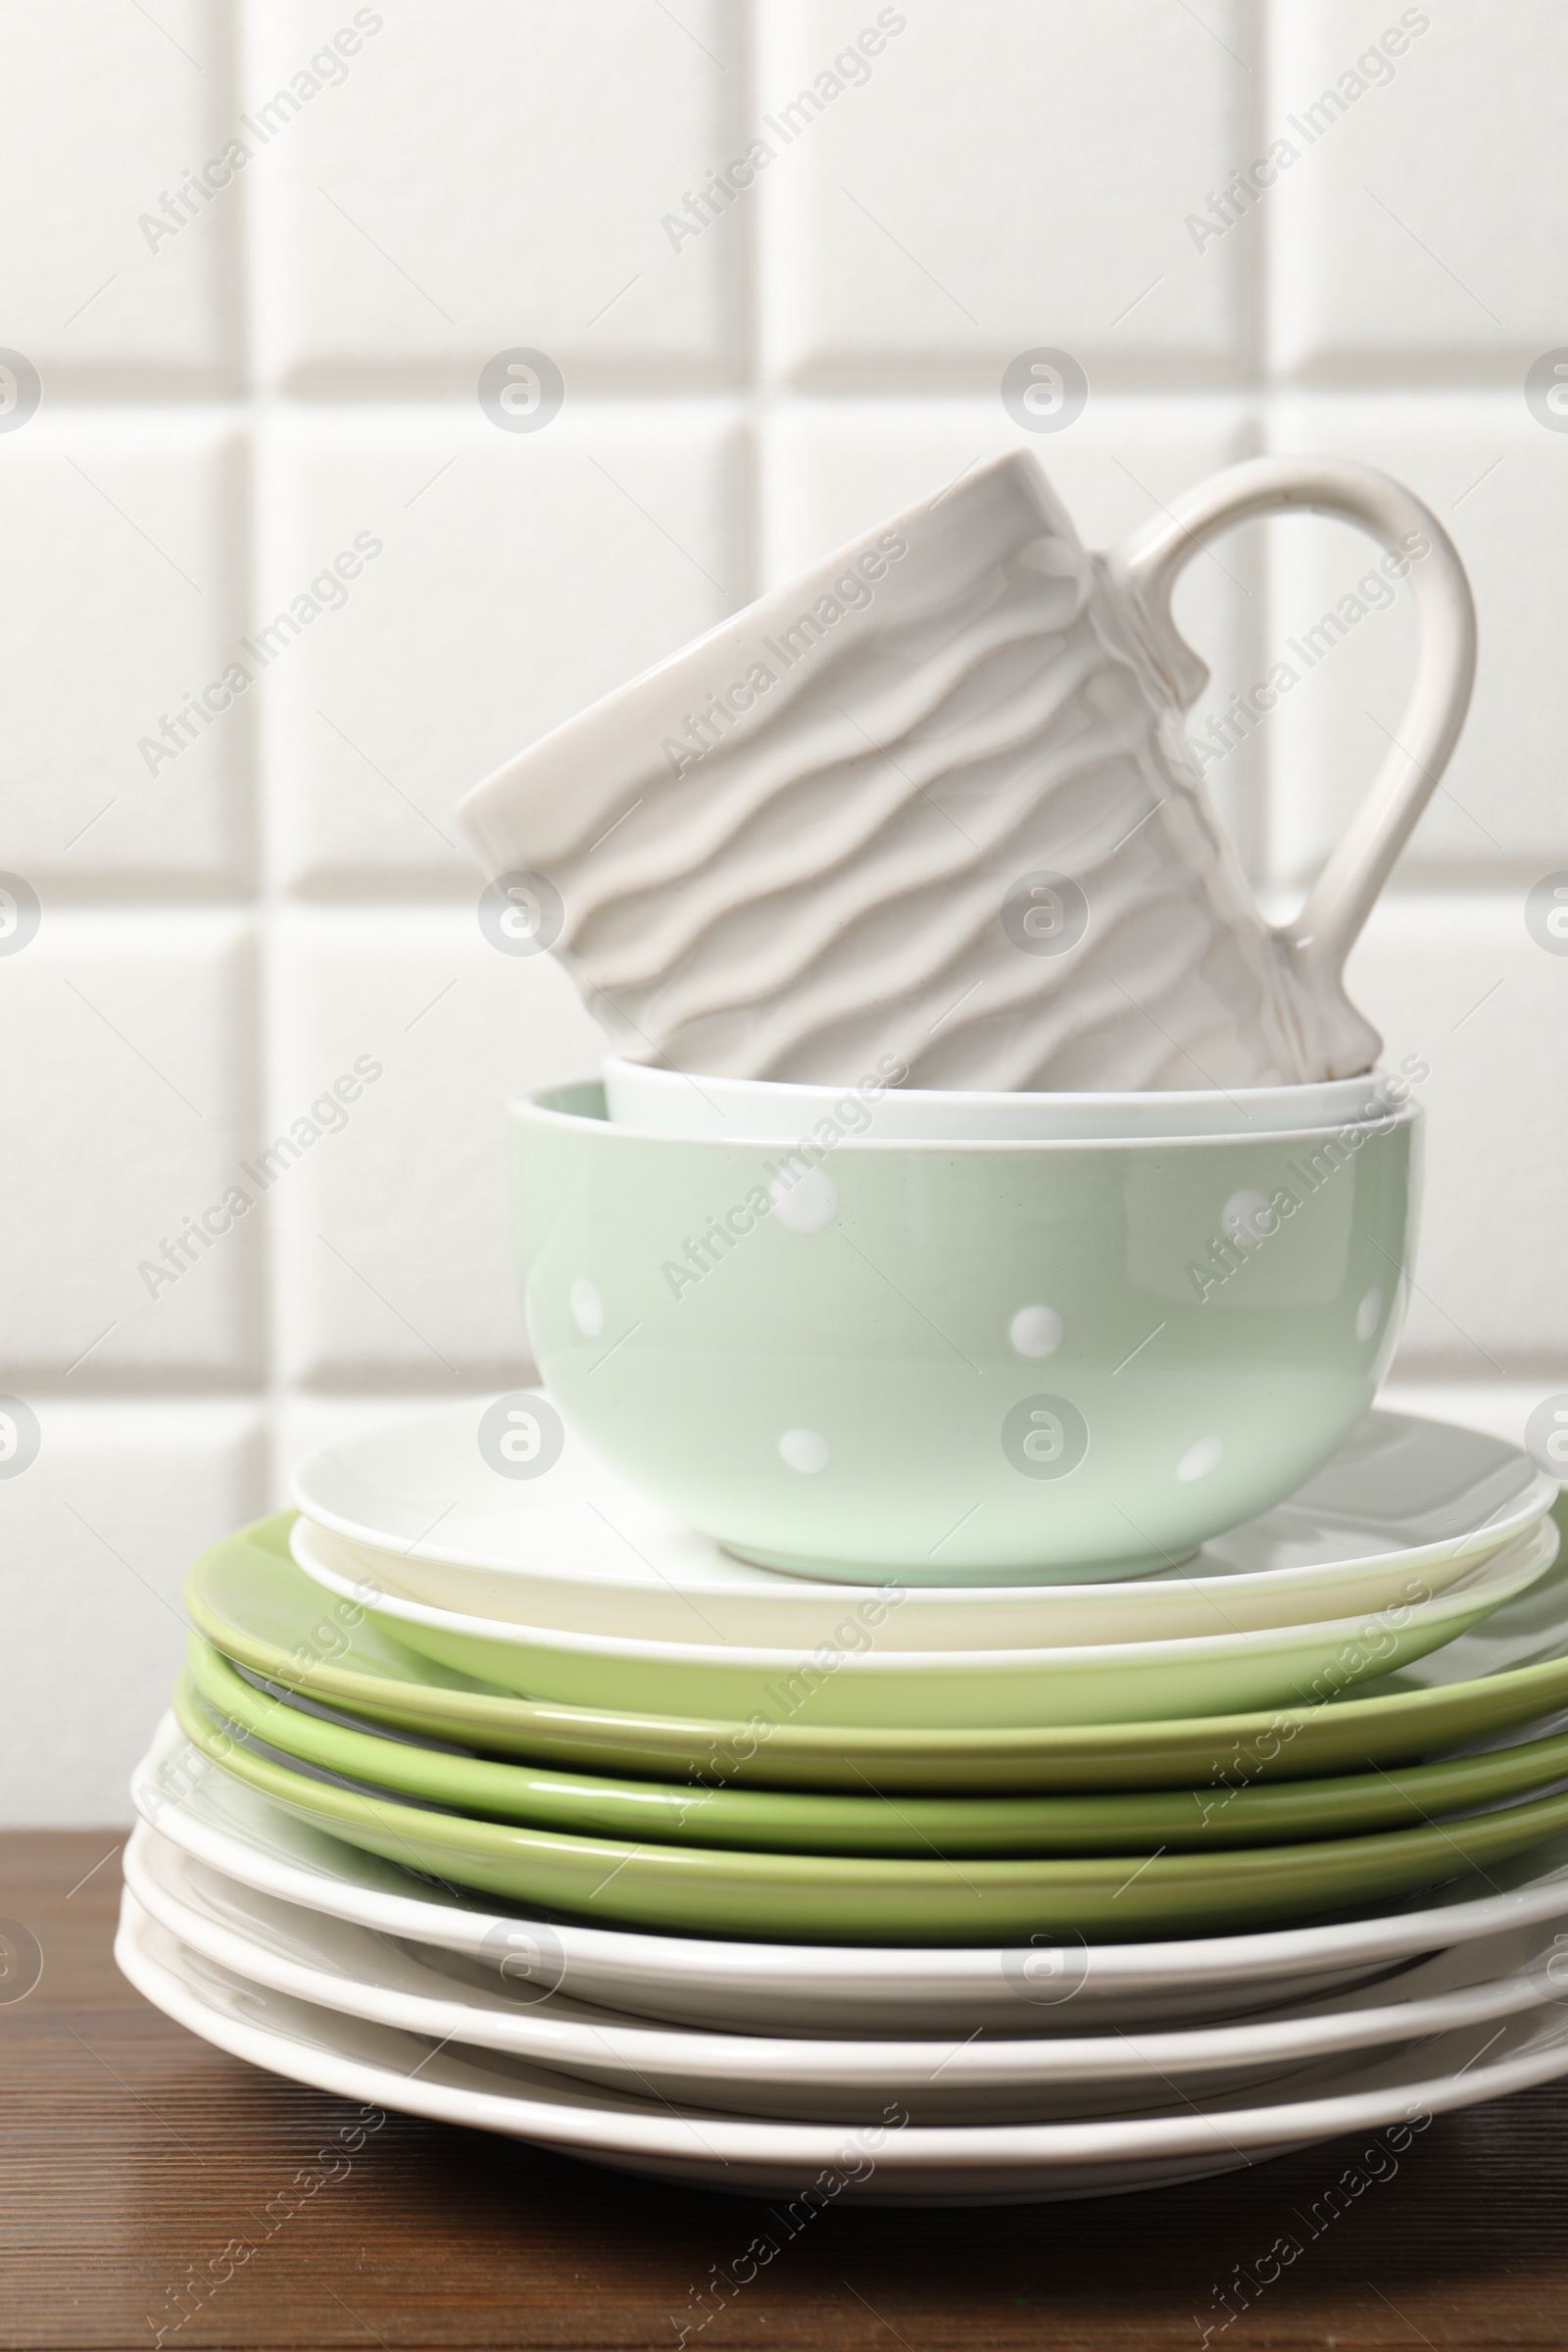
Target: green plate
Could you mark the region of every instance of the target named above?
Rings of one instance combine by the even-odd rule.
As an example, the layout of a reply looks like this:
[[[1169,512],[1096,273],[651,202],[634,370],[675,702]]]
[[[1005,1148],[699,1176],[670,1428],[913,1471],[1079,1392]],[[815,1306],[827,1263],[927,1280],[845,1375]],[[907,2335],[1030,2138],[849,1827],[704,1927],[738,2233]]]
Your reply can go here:
[[[191,1681],[214,1711],[275,1751],[370,1788],[536,1828],[638,1840],[821,1854],[991,1855],[1103,1854],[1216,1849],[1345,1836],[1401,1827],[1536,1793],[1568,1777],[1568,1733],[1482,1756],[1388,1772],[1238,1789],[1016,1796],[845,1795],[752,1788],[709,1790],[647,1781],[603,1779],[431,1749],[308,1713],[248,1682],[201,1637],[191,1636],[188,1653]]]
[[[1258,1927],[1397,1896],[1513,1855],[1568,1827],[1568,1794],[1387,1835],[1196,1854],[1101,1855],[1059,1859],[923,1859],[760,1852],[574,1837],[417,1807],[322,1780],[246,1745],[181,1677],[174,1708],[184,1734],[214,1764],[271,1797],[319,1830],[444,1883],[606,1924],[713,1936],[859,1944],[1003,1944],[1039,1936],[1123,1940]]]
[[[1242,1786],[1400,1764],[1517,1729],[1568,1706],[1568,1547],[1545,1577],[1477,1630],[1403,1671],[1325,1705],[1179,1721],[991,1732],[859,1733],[788,1724],[773,1727],[629,1715],[521,1698],[456,1673],[395,1643],[369,1620],[325,1592],[295,1568],[286,1548],[293,1513],[281,1513],[229,1536],[196,1562],[184,1590],[194,1623],[220,1650],[269,1680],[401,1731],[572,1769],[649,1776],[715,1788],[739,1785],[846,1790],[1031,1791]],[[1552,1515],[1568,1528],[1563,1497]]]

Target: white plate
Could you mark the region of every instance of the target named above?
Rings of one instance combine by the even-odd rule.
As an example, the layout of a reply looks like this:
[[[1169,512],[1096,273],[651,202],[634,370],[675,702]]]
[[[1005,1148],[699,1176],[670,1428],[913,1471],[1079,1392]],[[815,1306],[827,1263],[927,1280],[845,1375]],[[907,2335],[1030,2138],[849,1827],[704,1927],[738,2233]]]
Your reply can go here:
[[[1043,2037],[930,2040],[741,2036],[638,2022],[430,1947],[413,1947],[248,1888],[198,1862],[139,1823],[124,1855],[125,1882],[145,1912],[188,1948],[253,1982],[349,2016],[523,2058],[613,2087],[751,2114],[820,2122],[876,2122],[896,2098],[915,2123],[991,2123],[1165,2109],[1223,2089],[1257,2086],[1349,2050],[1391,2049],[1444,2032],[1502,2020],[1568,1997],[1568,1970],[1549,1924],[1447,1951],[1355,1991],[1194,2031],[1079,2033],[1071,2000],[1040,2015]]]
[[[481,1453],[477,1429],[487,1406],[468,1402],[361,1433],[318,1450],[295,1475],[295,1558],[444,1609],[556,1630],[683,1642],[812,1647],[834,1638],[857,1589],[794,1579],[736,1559],[625,1486],[568,1429],[561,1458],[538,1479],[503,1478]],[[1278,1508],[1211,1542],[1182,1567],[1121,1584],[912,1589],[880,1621],[879,1649],[1026,1648],[1186,1638],[1323,1620],[1407,1598],[1412,1576],[1435,1592],[1544,1515],[1558,1492],[1522,1451],[1492,1437],[1417,1418],[1374,1411],[1324,1469]]]
[[[1568,2073],[1568,2013],[1554,2005],[1516,2019],[1453,2031],[1370,2067],[1359,2053],[1328,2062],[1295,2079],[1288,2099],[1257,2106],[1246,2092],[1217,2095],[1200,2110],[1087,2122],[928,2127],[906,2122],[896,2100],[876,2125],[819,2125],[736,2118],[577,2082],[516,2058],[450,2044],[338,2014],[264,1987],[187,1949],[144,1914],[127,1888],[115,1952],[123,1974],[158,2007],[221,2049],[274,2073],[360,2103],[516,2136],[619,2169],[740,2194],[792,2196],[826,2180],[849,2202],[1021,2202],[1086,2195],[1236,2167],[1352,2131],[1403,2132],[1402,2146],[1435,2116]]]
[[[1411,1097],[1409,1080],[1377,1070],[1348,1079],[1231,1091],[1023,1092],[914,1089],[880,1084],[841,1087],[728,1077],[658,1068],[609,1055],[603,1069],[609,1118],[650,1132],[743,1140],[811,1139],[816,1122],[839,1106],[842,1125],[874,1141],[924,1138],[978,1140],[1097,1139],[1293,1132],[1385,1119]]]
[[[845,1610],[831,1644],[781,1648],[637,1640],[613,1633],[565,1633],[432,1607],[303,1556],[299,1563],[317,1584],[366,1612],[397,1640],[441,1663],[533,1698],[672,1716],[774,1721],[781,1703],[801,1723],[860,1728],[986,1728],[1135,1723],[1300,1703],[1398,1668],[1454,1639],[1542,1578],[1558,1550],[1556,1524],[1545,1518],[1435,1596],[1328,1621],[1167,1641],[1129,1641],[1051,1648],[883,1650],[878,1639],[887,1601],[866,1589]],[[1429,1590],[1414,1571],[1411,1590]]]
[[[131,1783],[137,1812],[181,1850],[249,1887],[352,1924],[507,1968],[514,1984],[527,1961],[519,1939],[532,1937],[540,1983],[590,2003],[669,2023],[775,2034],[914,2035],[994,2033],[1037,2036],[1070,1996],[1076,2031],[1191,2022],[1317,1995],[1431,1953],[1491,1936],[1568,1920],[1568,1837],[1494,1872],[1459,1877],[1438,1898],[1412,1898],[1384,1912],[1262,1933],[1116,1945],[998,1949],[783,1945],[640,1934],[480,1908],[472,1897],[414,1880],[391,1864],[315,1830],[198,1755],[168,1717]]]

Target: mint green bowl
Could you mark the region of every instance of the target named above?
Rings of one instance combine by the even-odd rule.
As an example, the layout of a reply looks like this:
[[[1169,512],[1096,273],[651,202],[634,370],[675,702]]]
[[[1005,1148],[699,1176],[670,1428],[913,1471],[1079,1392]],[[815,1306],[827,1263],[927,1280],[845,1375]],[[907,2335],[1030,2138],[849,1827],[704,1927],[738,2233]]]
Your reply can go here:
[[[514,1249],[538,1367],[565,1418],[630,1482],[744,1557],[786,1570],[867,1583],[955,1584],[1119,1578],[1180,1561],[1210,1537],[1273,1506],[1323,1466],[1369,1406],[1398,1338],[1418,1184],[1420,1114],[1413,1108],[1372,1124],[1267,1137],[999,1143],[817,1141],[793,1159],[789,1146],[649,1133],[610,1123],[598,1082],[550,1089],[509,1106]]]

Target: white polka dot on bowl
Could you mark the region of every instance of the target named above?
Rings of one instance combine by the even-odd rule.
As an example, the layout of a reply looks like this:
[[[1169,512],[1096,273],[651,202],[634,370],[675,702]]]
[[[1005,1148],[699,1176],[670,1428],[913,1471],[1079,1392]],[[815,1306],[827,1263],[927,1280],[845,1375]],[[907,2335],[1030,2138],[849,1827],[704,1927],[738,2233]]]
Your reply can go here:
[[[1191,1483],[1207,1475],[1218,1465],[1223,1453],[1223,1442],[1219,1437],[1211,1435],[1195,1442],[1182,1456],[1176,1467],[1176,1478],[1183,1483]]]
[[[1265,1196],[1254,1189],[1244,1189],[1231,1196],[1225,1202],[1221,1212],[1221,1226],[1226,1237],[1234,1244],[1254,1248],[1277,1227],[1279,1219]]]
[[[1063,1338],[1064,1326],[1061,1316],[1049,1305],[1033,1304],[1020,1308],[1012,1317],[1008,1331],[1009,1341],[1016,1354],[1028,1358],[1044,1358],[1054,1353]]]
[[[605,1317],[604,1305],[597,1288],[585,1278],[579,1278],[571,1284],[568,1295],[569,1311],[580,1334],[588,1339],[597,1339],[603,1332]]]
[[[768,1191],[773,1212],[780,1224],[793,1233],[807,1235],[820,1231],[832,1222],[838,1212],[837,1187],[821,1168],[817,1166],[801,1175],[786,1169],[775,1178]]]
[[[820,1471],[830,1459],[830,1449],[824,1436],[808,1428],[797,1428],[784,1433],[778,1441],[778,1451],[786,1466],[799,1473],[808,1474]]]

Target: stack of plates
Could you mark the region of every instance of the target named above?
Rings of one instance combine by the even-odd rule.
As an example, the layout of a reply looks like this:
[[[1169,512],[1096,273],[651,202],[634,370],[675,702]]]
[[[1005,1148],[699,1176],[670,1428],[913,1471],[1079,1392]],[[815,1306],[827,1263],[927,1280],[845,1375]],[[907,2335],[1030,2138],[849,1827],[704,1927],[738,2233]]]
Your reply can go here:
[[[236,2055],[342,2095],[511,2132],[627,2169],[769,2195],[834,2176],[829,2194],[887,2201],[1040,2198],[1199,2176],[1349,2130],[1398,2126],[1568,2070],[1568,1561],[1555,1568],[1554,1488],[1516,1450],[1475,1434],[1381,1413],[1292,1501],[1165,1574],[1120,1585],[901,1591],[809,1584],[738,1563],[627,1492],[574,1444],[536,1481],[507,1480],[485,1459],[474,1406],[327,1448],[297,1481],[300,1511],[242,1531],[197,1563],[187,1592],[196,1630],[171,1720],[138,1774],[120,1961],[153,2001]]]

